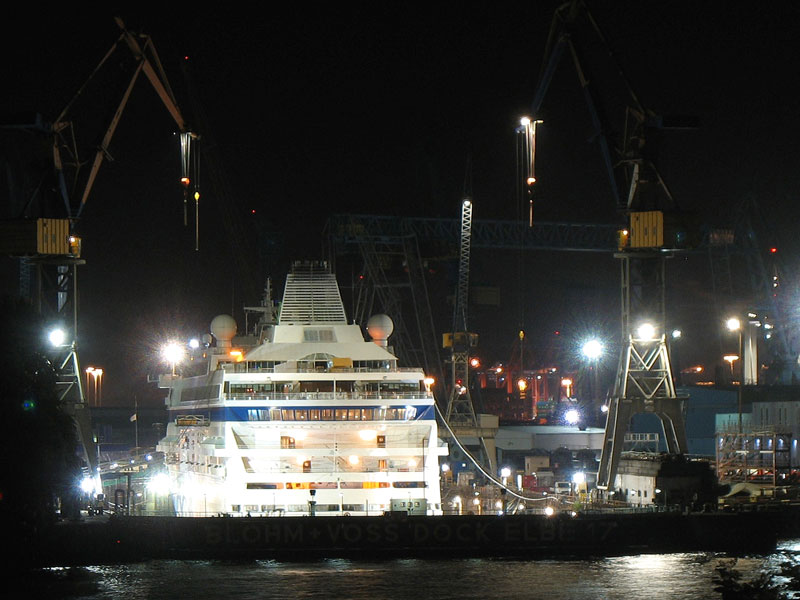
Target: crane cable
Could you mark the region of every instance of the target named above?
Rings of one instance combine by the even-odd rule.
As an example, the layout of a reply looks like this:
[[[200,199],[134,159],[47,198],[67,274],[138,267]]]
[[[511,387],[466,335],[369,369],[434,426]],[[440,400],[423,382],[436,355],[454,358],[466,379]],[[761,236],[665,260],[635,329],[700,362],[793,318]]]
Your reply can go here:
[[[458,447],[478,469],[483,475],[493,483],[519,499],[533,502],[546,501],[550,498],[534,498],[521,495],[496,478],[494,475],[489,473],[474,457],[471,453],[462,443],[450,427],[447,421],[442,414],[437,404],[434,403],[435,410],[441,421],[445,426],[450,436],[455,442]]]

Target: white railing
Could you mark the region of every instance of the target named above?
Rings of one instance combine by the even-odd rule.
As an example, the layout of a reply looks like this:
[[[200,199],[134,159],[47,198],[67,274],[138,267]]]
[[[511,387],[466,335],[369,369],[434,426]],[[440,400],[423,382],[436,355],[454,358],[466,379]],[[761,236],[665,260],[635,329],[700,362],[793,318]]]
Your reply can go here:
[[[283,393],[279,392],[223,393],[223,400],[256,400],[260,401],[299,400],[367,400],[379,402],[384,400],[388,401],[429,399],[433,396],[425,392],[388,393],[372,392],[350,392],[339,391],[335,392],[297,392]]]
[[[329,373],[333,374],[346,373],[407,373],[420,372],[421,368],[405,367],[384,368],[376,367],[341,367],[337,366],[325,367],[316,367],[292,366],[290,370],[285,367],[285,362],[274,367],[248,367],[246,362],[229,363],[233,365],[231,372],[238,373],[248,373],[252,374],[263,373],[285,373],[289,372],[306,373]]]

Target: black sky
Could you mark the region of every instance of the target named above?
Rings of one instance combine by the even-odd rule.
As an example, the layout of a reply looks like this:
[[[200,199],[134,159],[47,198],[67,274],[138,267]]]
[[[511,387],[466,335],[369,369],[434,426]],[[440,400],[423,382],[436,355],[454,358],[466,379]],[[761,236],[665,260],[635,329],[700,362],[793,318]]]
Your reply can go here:
[[[139,81],[110,148],[115,160],[104,165],[81,222],[87,264],[81,272],[82,362],[106,366],[108,395],[129,397],[129,374],[143,375],[150,346],[170,333],[200,334],[215,314],[238,310],[244,299],[235,257],[249,255],[249,246],[231,243],[244,237],[225,223],[228,214],[247,231],[265,231],[284,268],[288,259],[320,257],[324,222],[334,212],[457,218],[469,156],[476,219],[519,219],[515,190],[515,126],[532,101],[555,1],[461,8],[450,5],[365,4],[318,7],[308,2],[256,13],[240,6],[212,12],[122,14],[129,28],[151,35],[188,119],[203,126],[204,151],[201,250],[195,253],[192,233],[184,230],[175,126],[145,81]],[[664,139],[660,170],[682,207],[699,211],[708,223],[722,224],[745,197],[756,197],[775,236],[788,269],[796,269],[799,175],[797,137],[800,126],[793,83],[800,71],[796,34],[800,13],[792,2],[603,2],[588,3],[643,104],[659,113],[698,115],[701,128]],[[613,331],[617,315],[617,266],[611,257],[546,254],[520,256],[477,253],[473,281],[509,287],[501,316],[479,314],[494,322],[482,336],[499,361],[512,345],[521,319],[531,338],[546,339],[554,329],[591,329],[597,321]],[[111,15],[16,15],[4,20],[3,114],[37,110],[52,119],[119,35]],[[537,158],[537,218],[549,221],[616,222],[615,212],[573,66],[564,60],[543,104]],[[671,312],[707,337],[710,297],[703,267],[688,261],[670,266],[677,293]],[[591,76],[601,100],[614,100],[621,88],[603,55],[590,45]],[[75,117],[79,127],[115,101],[111,88],[102,88]],[[247,259],[259,290],[266,266]],[[526,283],[511,283],[523,260]],[[188,80],[179,66],[188,55]],[[608,114],[618,126],[622,115]]]

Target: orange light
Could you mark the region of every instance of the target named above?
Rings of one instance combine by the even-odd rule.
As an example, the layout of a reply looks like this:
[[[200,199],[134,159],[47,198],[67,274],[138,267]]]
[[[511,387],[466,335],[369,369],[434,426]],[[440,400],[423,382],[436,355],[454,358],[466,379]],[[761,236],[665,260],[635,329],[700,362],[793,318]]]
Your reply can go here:
[[[180,181],[183,186],[188,187],[190,183],[190,179],[187,177],[182,177]]]
[[[244,359],[242,350],[231,350],[229,353],[231,357],[235,359],[237,363],[238,362],[240,362]]]
[[[480,361],[478,358],[474,357],[470,359],[470,366],[473,368],[478,368],[480,365]]]
[[[536,182],[536,178],[534,177],[530,177],[526,179],[528,185],[531,185]]]

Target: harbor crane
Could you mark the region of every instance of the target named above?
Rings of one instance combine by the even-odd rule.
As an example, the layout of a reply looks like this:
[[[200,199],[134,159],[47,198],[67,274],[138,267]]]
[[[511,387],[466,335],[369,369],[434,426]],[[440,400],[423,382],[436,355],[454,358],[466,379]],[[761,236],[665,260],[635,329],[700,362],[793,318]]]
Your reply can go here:
[[[622,349],[613,393],[610,400],[604,440],[597,479],[597,489],[604,491],[612,491],[626,431],[631,415],[647,411],[657,415],[662,424],[669,454],[684,454],[687,450],[683,410],[684,398],[677,395],[672,376],[665,332],[666,322],[665,291],[665,261],[677,251],[690,245],[690,231],[681,220],[675,200],[660,174],[646,143],[648,133],[657,128],[687,128],[692,124],[684,120],[670,121],[645,108],[617,64],[612,67],[621,80],[627,94],[624,135],[614,157],[606,135],[607,128],[593,96],[593,90],[583,68],[580,50],[576,41],[579,27],[588,27],[603,46],[612,63],[616,62],[596,21],[582,0],[572,0],[557,9],[552,22],[539,84],[534,98],[532,120],[538,117],[543,100],[561,56],[567,51],[572,58],[587,105],[608,176],[616,211],[629,221],[629,226],[622,231],[616,257],[621,261],[621,317]]]
[[[199,188],[195,175],[198,162],[196,148],[199,136],[192,131],[179,108],[151,38],[147,35],[130,33],[121,19],[115,18],[121,33],[86,81],[51,123],[38,115],[29,122],[4,126],[5,130],[18,130],[43,139],[50,148],[51,161],[45,174],[36,174],[41,179],[31,192],[25,190],[21,199],[22,206],[13,219],[0,223],[0,246],[4,254],[21,258],[21,291],[30,292],[30,270],[36,271],[35,307],[49,320],[62,323],[64,338],[53,337],[53,362],[57,369],[59,397],[74,419],[90,473],[96,475],[97,455],[78,357],[77,267],[83,264],[78,226],[103,161],[110,157],[109,146],[137,80],[143,72],[179,128],[185,225],[189,195],[193,197],[195,205],[196,249],[198,244]],[[91,160],[81,157],[73,117],[78,100],[85,96],[89,85],[118,50],[127,47],[135,62],[134,69]]]

